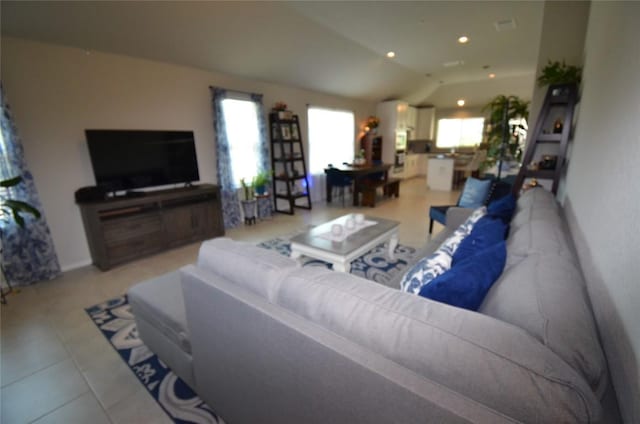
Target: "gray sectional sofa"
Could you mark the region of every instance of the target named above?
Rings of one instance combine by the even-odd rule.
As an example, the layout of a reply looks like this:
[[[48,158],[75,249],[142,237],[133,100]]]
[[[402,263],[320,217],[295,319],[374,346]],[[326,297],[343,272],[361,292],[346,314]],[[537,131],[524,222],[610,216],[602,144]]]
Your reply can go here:
[[[223,238],[203,242],[197,263],[170,274],[136,285],[128,293],[142,339],[228,423],[326,423],[523,422],[546,423],[577,422],[610,422],[616,420],[616,404],[582,276],[560,208],[551,194],[539,188],[520,196],[507,241],[508,258],[504,273],[491,289],[478,313],[454,307],[397,290],[400,275],[389,287],[348,274],[315,267],[303,267],[276,252]],[[450,227],[425,247],[421,254],[434,250],[468,211],[451,209],[447,221]]]

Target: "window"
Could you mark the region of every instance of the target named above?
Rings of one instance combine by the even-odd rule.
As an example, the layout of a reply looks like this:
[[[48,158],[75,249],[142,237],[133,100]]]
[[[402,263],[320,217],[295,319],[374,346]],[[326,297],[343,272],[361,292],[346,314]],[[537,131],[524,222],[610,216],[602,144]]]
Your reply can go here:
[[[440,148],[447,148],[470,147],[477,146],[482,142],[484,122],[484,118],[466,118],[462,119],[442,119],[438,120],[438,128],[436,146]]]
[[[231,160],[231,167],[233,182],[237,189],[240,185],[240,181],[243,177],[248,183],[256,174],[260,168],[260,139],[258,119],[258,109],[256,103],[250,100],[241,100],[228,98],[222,101],[222,106],[226,127],[226,131],[229,144],[229,153]]]
[[[347,111],[332,110],[314,107],[309,107],[308,113],[310,172],[315,175],[323,174],[327,164],[340,165],[344,162],[352,163],[354,155],[355,125],[355,120],[353,112]]]

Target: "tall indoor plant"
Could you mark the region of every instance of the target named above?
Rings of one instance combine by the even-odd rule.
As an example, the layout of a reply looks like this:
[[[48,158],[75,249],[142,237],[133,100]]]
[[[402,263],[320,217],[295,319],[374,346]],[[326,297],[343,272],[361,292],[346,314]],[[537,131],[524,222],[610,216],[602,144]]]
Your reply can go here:
[[[525,140],[519,134],[519,130],[524,128],[522,124],[513,124],[513,121],[523,118],[524,120],[528,119],[529,113],[529,101],[525,101],[514,95],[498,95],[491,100],[488,104],[483,107],[482,111],[489,111],[488,123],[486,127],[486,133],[487,161],[484,165],[485,168],[489,167],[502,160],[515,160],[520,161]]]
[[[17,185],[22,181],[22,177],[9,178],[11,179],[0,180],[0,210],[0,220],[6,222],[12,220],[21,228],[25,228],[25,222],[23,214],[29,214],[36,218],[40,218],[40,212],[30,204],[26,202],[9,198],[9,189]],[[0,268],[2,273],[2,277],[6,282],[9,289],[8,292],[12,292],[13,289],[10,283],[6,278],[2,253],[3,241],[3,230],[2,223],[0,223]],[[5,293],[0,286],[0,300],[4,305],[6,302],[5,297]]]

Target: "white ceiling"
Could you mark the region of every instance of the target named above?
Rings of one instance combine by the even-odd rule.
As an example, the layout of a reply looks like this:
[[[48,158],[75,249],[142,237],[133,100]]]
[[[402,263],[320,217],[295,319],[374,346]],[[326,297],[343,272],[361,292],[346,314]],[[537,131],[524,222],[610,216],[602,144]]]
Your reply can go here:
[[[514,94],[530,100],[533,88],[544,5],[543,1],[395,2],[386,1],[326,2],[192,2],[188,1],[68,2],[55,1],[35,2],[18,2],[2,0],[1,4],[2,34],[12,36],[175,63],[365,100],[404,99],[414,104],[433,104],[439,107],[453,107],[457,98],[464,97],[470,106],[483,105],[496,94]],[[515,19],[516,30],[497,32],[494,26],[495,21]],[[463,33],[472,39],[467,45],[459,45],[456,40]],[[463,65],[446,68],[443,63],[463,60]],[[384,54],[391,49],[397,53],[396,59],[387,59]],[[490,71],[498,75],[493,81],[488,78]]]

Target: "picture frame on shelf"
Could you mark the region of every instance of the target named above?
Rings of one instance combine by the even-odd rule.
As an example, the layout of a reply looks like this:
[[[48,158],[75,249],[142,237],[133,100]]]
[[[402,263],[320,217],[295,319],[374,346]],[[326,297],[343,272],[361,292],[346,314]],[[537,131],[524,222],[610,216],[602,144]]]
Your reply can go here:
[[[283,124],[281,125],[282,139],[285,140],[291,140],[291,130],[289,125],[287,124]]]
[[[299,132],[298,127],[296,124],[292,124],[291,127],[291,135],[292,139],[297,140],[301,137],[299,137]]]

